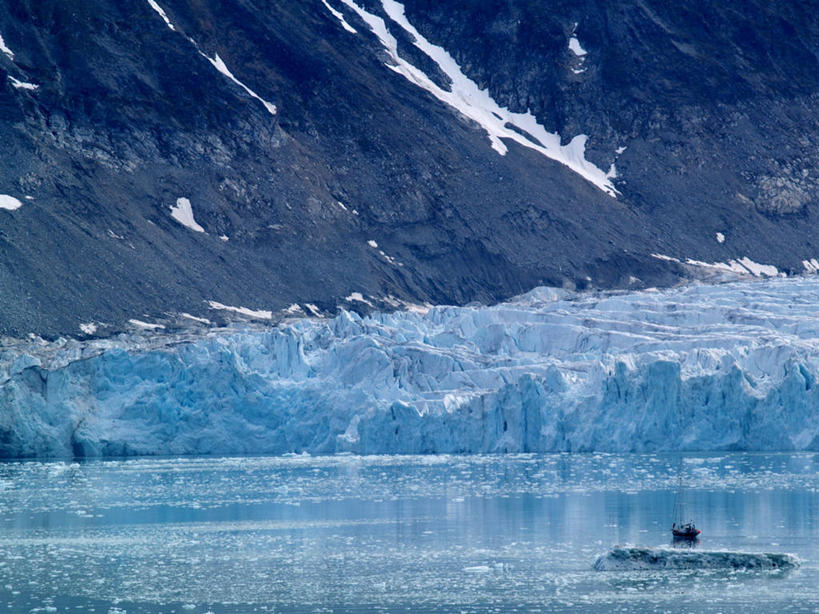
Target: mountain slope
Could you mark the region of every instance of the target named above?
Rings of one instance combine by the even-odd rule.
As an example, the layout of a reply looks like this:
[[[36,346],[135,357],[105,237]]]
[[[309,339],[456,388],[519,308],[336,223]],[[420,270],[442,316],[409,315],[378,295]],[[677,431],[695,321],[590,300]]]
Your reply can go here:
[[[675,3],[673,10],[660,1],[559,3],[546,9],[541,3],[314,0],[299,2],[157,0],[141,2],[26,0],[0,8],[1,130],[4,142],[0,189],[14,208],[0,208],[0,335],[111,334],[129,326],[129,319],[172,326],[181,312],[216,322],[236,314],[213,306],[247,307],[264,319],[288,310],[333,312],[339,306],[491,302],[543,285],[622,287],[674,283],[679,278],[731,268],[743,274],[771,272],[752,263],[766,263],[788,273],[803,272],[819,254],[814,242],[817,195],[819,20],[799,3]],[[686,260],[728,263],[720,269],[683,265]],[[478,102],[454,96],[474,84]]]

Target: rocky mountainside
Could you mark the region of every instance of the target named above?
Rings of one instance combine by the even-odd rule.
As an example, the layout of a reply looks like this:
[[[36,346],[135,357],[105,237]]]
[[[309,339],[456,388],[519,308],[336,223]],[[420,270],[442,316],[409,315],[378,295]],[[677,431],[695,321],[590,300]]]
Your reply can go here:
[[[0,5],[0,131],[4,142],[0,174],[0,336],[107,335],[129,327],[242,317],[273,319],[288,313],[332,313],[339,307],[398,307],[403,304],[493,302],[542,285],[609,288],[666,285],[690,276],[799,274],[819,270],[815,235],[819,186],[819,16],[803,2],[595,2],[375,0],[132,0],[20,0]]]

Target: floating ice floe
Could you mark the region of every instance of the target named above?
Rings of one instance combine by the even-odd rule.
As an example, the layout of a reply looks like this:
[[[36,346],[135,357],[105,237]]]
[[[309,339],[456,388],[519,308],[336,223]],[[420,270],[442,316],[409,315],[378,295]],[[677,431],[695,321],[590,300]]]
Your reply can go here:
[[[681,549],[631,547],[616,547],[608,552],[598,557],[593,566],[596,571],[619,571],[656,570],[660,569],[671,570],[723,569],[728,570],[788,570],[800,566],[799,558],[791,554],[769,553],[754,553],[723,551],[709,551],[690,548]]]

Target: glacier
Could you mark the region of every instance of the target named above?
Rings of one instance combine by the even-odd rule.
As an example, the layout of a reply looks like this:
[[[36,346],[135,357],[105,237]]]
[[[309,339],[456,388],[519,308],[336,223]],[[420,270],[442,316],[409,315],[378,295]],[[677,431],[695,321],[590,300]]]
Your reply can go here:
[[[819,450],[819,317],[819,278],[806,277],[747,281],[625,293],[582,293],[542,287],[508,302],[492,306],[440,307],[363,316],[345,310],[332,319],[304,318],[273,324],[193,331],[140,332],[109,339],[7,340],[0,350],[0,457],[81,457],[110,455],[406,453],[621,452],[748,450]]]
[[[684,570],[707,569],[744,570],[769,570],[786,571],[800,566],[800,560],[792,554],[780,553],[755,553],[724,551],[708,551],[693,549],[680,549],[633,547],[622,547],[618,546],[599,556],[592,567],[598,571],[630,571],[663,569]]]

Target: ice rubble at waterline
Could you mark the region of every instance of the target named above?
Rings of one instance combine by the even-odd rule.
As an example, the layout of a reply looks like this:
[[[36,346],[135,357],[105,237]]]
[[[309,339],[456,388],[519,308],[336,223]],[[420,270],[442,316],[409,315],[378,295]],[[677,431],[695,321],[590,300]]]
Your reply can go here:
[[[362,317],[347,311],[332,319],[300,319],[264,329],[237,329],[184,340],[149,333],[128,339],[7,346],[0,358],[0,456],[47,456],[143,454],[370,453],[471,453],[528,451],[783,450],[819,449],[819,393],[815,384],[819,365],[819,280],[804,278],[689,286],[681,289],[604,295],[580,294],[541,288],[510,302],[490,307],[435,307],[426,312],[400,312]]]
[[[619,546],[599,556],[592,567],[598,571],[630,571],[663,569],[678,570],[718,569],[725,570],[769,570],[786,571],[800,566],[800,561],[796,556],[784,553],[755,553],[724,551],[709,551],[692,549],[655,548]]]

